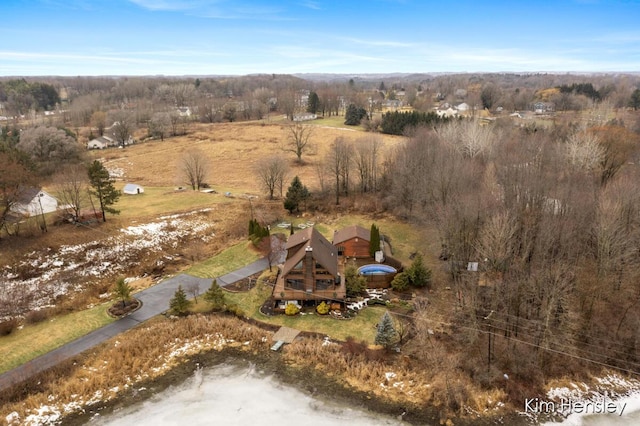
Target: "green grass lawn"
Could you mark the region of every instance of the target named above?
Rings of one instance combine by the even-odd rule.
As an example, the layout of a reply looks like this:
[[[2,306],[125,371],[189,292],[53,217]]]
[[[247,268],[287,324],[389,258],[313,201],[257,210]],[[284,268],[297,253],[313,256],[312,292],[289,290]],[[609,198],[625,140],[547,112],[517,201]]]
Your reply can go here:
[[[106,312],[110,302],[90,309],[56,317],[33,325],[27,325],[9,335],[0,338],[0,345],[3,355],[0,359],[0,374],[7,371],[89,333],[94,330],[114,321]]]
[[[171,187],[144,187],[144,194],[134,195],[122,195],[114,207],[121,212],[119,216],[125,218],[137,218],[147,216],[155,216],[162,213],[201,209],[217,203],[229,202],[230,199],[221,194],[208,194],[197,191],[188,190],[182,191],[176,191]]]
[[[348,337],[353,337],[357,340],[373,344],[376,332],[375,327],[387,308],[379,306],[365,308],[354,318],[347,320],[338,320],[326,315],[321,316],[316,313],[292,316],[281,315],[273,316],[266,316],[258,310],[271,293],[271,287],[259,283],[251,291],[237,293],[225,292],[225,296],[228,302],[236,304],[242,307],[246,315],[261,322],[294,328],[300,330],[325,334],[335,339],[344,340]]]
[[[257,252],[250,247],[251,242],[242,242],[231,247],[225,250],[213,257],[195,265],[187,270],[186,273],[203,278],[213,278],[233,271],[249,264],[256,260],[260,257]]]

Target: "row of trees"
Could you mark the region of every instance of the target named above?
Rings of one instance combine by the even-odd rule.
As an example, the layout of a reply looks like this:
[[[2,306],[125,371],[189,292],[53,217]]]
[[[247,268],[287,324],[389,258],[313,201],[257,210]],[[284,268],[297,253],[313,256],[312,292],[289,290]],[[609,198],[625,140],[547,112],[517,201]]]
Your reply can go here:
[[[535,355],[513,364],[521,372],[528,368],[552,368],[554,350],[612,365],[629,368],[638,362],[636,324],[640,321],[638,276],[640,263],[637,247],[640,242],[640,199],[636,197],[639,172],[635,164],[640,154],[639,136],[618,124],[586,128],[570,126],[535,130],[492,126],[472,128],[473,122],[455,122],[434,129],[421,129],[395,150],[386,170],[385,201],[400,214],[417,221],[431,224],[439,231],[450,280],[458,297],[459,325],[482,330],[487,328],[504,337],[497,345],[514,353],[524,349],[511,338],[533,346]],[[504,366],[516,360],[505,354],[496,364]],[[470,336],[465,344],[475,347],[480,335]],[[477,263],[478,273],[470,264]]]
[[[530,109],[536,101],[552,102],[558,110],[585,109],[602,102],[618,108],[637,105],[633,96],[640,84],[637,76],[623,75],[582,76],[542,74],[538,75],[478,74],[435,76],[414,74],[410,76],[389,78],[382,81],[378,78],[336,78],[331,81],[310,81],[283,75],[258,75],[224,79],[208,78],[128,77],[118,78],[58,77],[44,78],[37,81],[15,80],[0,80],[0,115],[14,116],[63,104],[60,115],[64,121],[58,124],[77,129],[91,125],[101,134],[100,126],[92,124],[93,114],[107,114],[109,124],[119,121],[111,116],[119,112],[125,112],[132,117],[134,127],[147,127],[150,135],[162,139],[169,134],[181,134],[187,130],[189,122],[195,118],[203,122],[231,121],[265,118],[269,112],[276,111],[292,119],[295,114],[306,110],[323,116],[345,114],[347,122],[357,122],[365,111],[371,117],[373,111],[382,111],[384,100],[397,99],[421,112],[429,112],[439,102],[465,102],[475,107],[493,109],[500,106],[509,111]],[[188,108],[194,116],[188,116],[177,108]]]

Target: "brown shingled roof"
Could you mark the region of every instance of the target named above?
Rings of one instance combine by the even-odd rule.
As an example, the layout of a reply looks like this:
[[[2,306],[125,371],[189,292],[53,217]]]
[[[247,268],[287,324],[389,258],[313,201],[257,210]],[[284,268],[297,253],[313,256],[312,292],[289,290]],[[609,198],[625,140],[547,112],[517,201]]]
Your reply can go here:
[[[294,248],[299,245],[301,245],[291,257],[284,263],[282,274],[285,275],[300,261],[304,258],[307,246],[312,248],[312,257],[325,268],[334,276],[338,275],[337,260],[338,255],[337,248],[330,243],[325,237],[313,228],[308,228],[292,236],[287,243],[287,249]],[[290,245],[290,241],[297,235],[301,235],[293,241],[295,243]]]
[[[353,225],[341,229],[335,232],[333,238],[333,244],[335,245],[351,239],[357,237],[362,239],[366,241],[370,241],[370,230],[361,227],[357,225]]]

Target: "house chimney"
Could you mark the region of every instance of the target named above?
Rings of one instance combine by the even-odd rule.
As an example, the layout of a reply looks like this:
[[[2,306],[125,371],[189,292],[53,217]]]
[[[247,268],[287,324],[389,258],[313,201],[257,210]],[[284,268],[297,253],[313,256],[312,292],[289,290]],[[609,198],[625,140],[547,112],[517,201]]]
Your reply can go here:
[[[314,288],[314,271],[313,248],[310,246],[305,247],[304,270],[305,291],[309,292],[313,292]]]

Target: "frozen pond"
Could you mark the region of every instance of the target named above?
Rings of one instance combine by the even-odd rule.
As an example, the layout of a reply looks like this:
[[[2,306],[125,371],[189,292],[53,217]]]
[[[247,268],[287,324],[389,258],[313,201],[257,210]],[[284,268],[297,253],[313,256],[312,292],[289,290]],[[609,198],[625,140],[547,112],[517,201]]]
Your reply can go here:
[[[626,404],[625,409],[621,416],[618,414],[597,414],[583,415],[576,413],[571,414],[561,423],[548,422],[543,426],[635,426],[640,425],[640,394],[633,395],[614,402],[617,404]]]
[[[308,425],[343,426],[347,423],[351,426],[366,425],[401,425],[398,420],[373,413],[351,408],[339,402],[317,399],[295,389],[284,385],[271,376],[266,376],[247,365],[240,367],[225,364],[219,366],[197,371],[190,378],[155,395],[146,401],[114,412],[108,415],[95,417],[91,423],[102,425],[117,425],[150,424],[155,426],[176,425],[249,425],[300,424]]]

